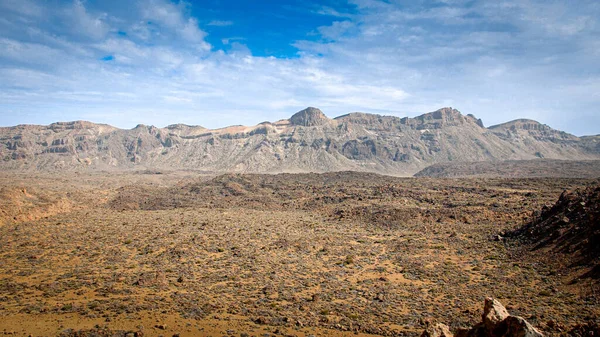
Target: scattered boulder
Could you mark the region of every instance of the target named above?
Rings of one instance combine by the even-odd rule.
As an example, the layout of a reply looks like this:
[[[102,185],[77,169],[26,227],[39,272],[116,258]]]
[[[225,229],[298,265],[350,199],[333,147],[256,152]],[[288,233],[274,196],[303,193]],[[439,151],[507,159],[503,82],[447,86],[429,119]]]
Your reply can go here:
[[[501,336],[512,337],[539,337],[543,336],[541,333],[523,318],[518,316],[508,316],[505,320],[500,323],[497,329],[502,332]]]
[[[144,333],[141,331],[112,330],[106,327],[102,327],[96,326],[95,328],[89,329],[76,330],[72,329],[65,329],[57,335],[60,337],[143,337]]]
[[[600,336],[600,322],[596,321],[596,322],[591,321],[583,324],[578,324],[572,327],[568,334],[570,336],[577,337]]]
[[[485,328],[488,332],[492,332],[498,323],[506,319],[510,315],[505,308],[498,300],[491,298],[486,298],[484,305],[484,312],[482,316],[482,322]]]
[[[484,311],[482,315],[482,321],[469,329],[459,328],[454,335],[450,331],[446,325],[439,323],[432,326],[428,326],[420,337],[542,337],[542,334],[522,317],[510,315],[504,306],[498,300],[491,298],[486,298],[484,306]]]
[[[453,335],[450,331],[449,327],[447,325],[440,323],[438,323],[434,325],[428,325],[421,335],[421,337],[453,337]]]
[[[133,284],[137,286],[148,287],[158,287],[160,288],[168,286],[168,281],[167,281],[165,273],[159,271],[157,272],[144,272],[139,275],[137,279]]]

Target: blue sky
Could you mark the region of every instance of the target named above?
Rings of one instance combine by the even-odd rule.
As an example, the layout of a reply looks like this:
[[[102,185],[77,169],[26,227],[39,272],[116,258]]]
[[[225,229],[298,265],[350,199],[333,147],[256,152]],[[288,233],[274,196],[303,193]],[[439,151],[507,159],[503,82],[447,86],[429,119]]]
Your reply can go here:
[[[600,134],[600,2],[593,0],[518,0],[496,1],[468,0],[410,1],[387,0],[269,1],[216,0],[194,1],[148,0],[0,0],[0,125],[41,124],[71,120],[90,120],[129,129],[139,123],[163,126],[179,122],[214,128],[235,124],[253,125],[263,121],[282,119],[307,106],[318,106],[330,117],[354,111],[412,117],[447,105],[478,116],[487,126],[518,118],[531,118],[577,135]]]

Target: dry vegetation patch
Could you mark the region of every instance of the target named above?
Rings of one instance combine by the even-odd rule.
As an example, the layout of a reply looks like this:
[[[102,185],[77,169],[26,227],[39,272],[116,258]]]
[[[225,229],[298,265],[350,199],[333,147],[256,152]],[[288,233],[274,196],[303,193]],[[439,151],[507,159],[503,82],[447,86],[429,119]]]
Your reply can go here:
[[[461,179],[394,178],[370,174],[351,173],[258,175],[226,175],[213,178],[170,174],[76,177],[70,182],[86,199],[72,199],[81,206],[32,220],[13,219],[0,228],[0,330],[47,335],[97,329],[154,335],[310,335],[374,334],[391,336],[417,335],[429,320],[446,321],[451,327],[468,326],[479,320],[479,304],[488,296],[500,298],[515,315],[521,315],[541,330],[551,334],[598,316],[598,305],[580,292],[577,284],[565,285],[550,267],[535,259],[516,259],[513,250],[494,235],[519,227],[530,219],[532,211],[552,202],[563,189],[585,187],[598,181],[570,179]],[[31,181],[41,192],[56,185],[43,177]],[[38,330],[28,320],[46,322]],[[22,317],[18,322],[7,317]]]

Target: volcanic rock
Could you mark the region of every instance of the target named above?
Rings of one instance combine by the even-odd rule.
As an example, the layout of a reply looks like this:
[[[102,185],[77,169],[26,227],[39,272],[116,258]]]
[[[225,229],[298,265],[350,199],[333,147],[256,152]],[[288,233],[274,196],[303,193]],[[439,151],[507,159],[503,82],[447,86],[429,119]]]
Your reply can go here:
[[[497,324],[507,318],[509,314],[505,308],[498,300],[491,298],[486,298],[484,305],[484,312],[482,316],[482,322],[488,331],[488,332],[492,332]]]
[[[518,316],[511,316],[503,305],[498,300],[491,298],[486,298],[484,306],[484,311],[482,315],[482,321],[469,329],[459,328],[454,335],[456,337],[542,337],[543,335],[534,327],[523,318]],[[421,336],[452,336],[448,329],[444,330],[445,325],[439,324],[434,328],[428,327]]]
[[[564,191],[552,207],[545,207],[528,223],[522,227],[508,234],[508,236],[518,243],[531,246],[533,250],[544,250],[544,255],[551,256],[559,255],[561,258],[551,258],[552,261],[563,261],[571,267],[580,266],[585,266],[590,270],[585,276],[596,277],[600,276],[600,185],[584,189],[572,191]]]
[[[450,331],[449,327],[447,325],[440,323],[436,323],[438,324],[428,326],[423,332],[420,337],[453,337],[453,335]]]

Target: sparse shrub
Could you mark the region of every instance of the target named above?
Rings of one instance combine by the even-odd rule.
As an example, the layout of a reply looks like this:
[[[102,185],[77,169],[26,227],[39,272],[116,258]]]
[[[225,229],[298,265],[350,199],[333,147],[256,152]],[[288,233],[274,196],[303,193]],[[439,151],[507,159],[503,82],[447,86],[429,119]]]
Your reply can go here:
[[[343,263],[345,264],[343,265],[347,265],[355,263],[354,262],[354,256],[350,255],[347,255]]]

